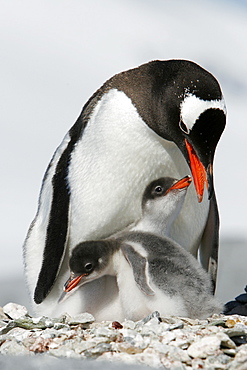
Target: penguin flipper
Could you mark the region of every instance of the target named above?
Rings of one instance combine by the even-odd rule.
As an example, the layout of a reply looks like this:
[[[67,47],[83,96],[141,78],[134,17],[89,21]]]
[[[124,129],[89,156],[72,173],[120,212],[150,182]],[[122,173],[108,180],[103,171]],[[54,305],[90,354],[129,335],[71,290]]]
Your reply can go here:
[[[63,257],[66,245],[68,225],[69,209],[69,198],[70,198],[67,186],[65,172],[67,172],[66,162],[64,162],[66,155],[66,149],[60,159],[57,165],[55,173],[52,180],[53,190],[53,194],[49,219],[46,235],[45,247],[43,253],[43,259],[42,264],[34,294],[34,300],[36,304],[40,304],[47,296],[55,282]]]
[[[51,206],[48,224],[46,232],[45,244],[41,269],[38,278],[34,294],[34,300],[36,304],[41,304],[51,290],[55,282],[62,263],[67,244],[69,219],[70,197],[70,188],[67,177],[68,175],[68,167],[70,162],[71,154],[76,144],[82,133],[84,127],[80,116],[77,121],[71,129],[70,128],[69,134],[62,144],[63,146],[63,150],[57,163],[55,171],[51,181],[53,190]]]
[[[121,247],[123,253],[126,259],[131,266],[133,271],[135,281],[138,286],[142,292],[143,292],[147,295],[154,295],[155,293],[150,286],[148,282],[147,275],[147,265],[148,263],[146,258],[137,253],[131,245],[125,243]]]
[[[204,269],[208,271],[211,277],[213,285],[213,291],[215,291],[217,274],[218,257],[219,237],[219,216],[217,203],[215,194],[214,192],[211,198],[207,222],[202,236],[200,248],[199,250],[200,254],[200,260],[202,265]]]

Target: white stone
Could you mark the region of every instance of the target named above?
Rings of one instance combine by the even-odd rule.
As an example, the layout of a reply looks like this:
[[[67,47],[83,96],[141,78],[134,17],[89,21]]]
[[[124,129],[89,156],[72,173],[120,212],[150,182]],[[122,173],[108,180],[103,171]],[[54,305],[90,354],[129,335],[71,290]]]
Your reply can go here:
[[[130,320],[125,320],[122,324],[125,329],[135,329],[136,323],[134,321]]]
[[[30,355],[30,351],[24,347],[21,343],[18,343],[14,341],[6,341],[1,345],[0,350],[0,354],[17,355]]]
[[[210,355],[214,355],[219,348],[220,348],[221,340],[215,336],[206,336],[191,344],[187,351],[187,352],[191,357],[196,358],[205,358]]]
[[[11,338],[17,342],[21,342],[26,338],[29,336],[29,331],[25,329],[17,327],[14,328],[8,332],[8,337]]]
[[[95,321],[95,318],[90,313],[84,312],[86,313],[79,314],[75,316],[68,318],[68,324],[71,325],[84,324],[91,323]]]
[[[174,361],[189,362],[191,361],[191,359],[188,354],[187,351],[182,350],[181,348],[170,345],[169,347],[170,347],[168,355],[168,358]]]
[[[164,332],[162,336],[162,344],[169,344],[170,342],[175,340],[176,339],[176,335],[175,335],[174,331],[167,331],[169,332]]]
[[[8,320],[9,319],[5,314],[2,307],[0,307],[0,320]],[[2,324],[1,326],[3,326]]]
[[[239,348],[237,353],[235,357],[235,360],[239,363],[247,363],[247,344],[245,344],[240,347]]]
[[[3,312],[13,319],[17,319],[23,316],[27,315],[28,311],[27,311],[26,307],[23,306],[15,303],[13,303],[12,302],[7,304],[3,307]]]
[[[235,349],[236,348],[236,344],[230,339],[228,335],[222,332],[218,332],[216,335],[218,339],[219,338],[221,342],[221,343],[223,346],[231,349]]]

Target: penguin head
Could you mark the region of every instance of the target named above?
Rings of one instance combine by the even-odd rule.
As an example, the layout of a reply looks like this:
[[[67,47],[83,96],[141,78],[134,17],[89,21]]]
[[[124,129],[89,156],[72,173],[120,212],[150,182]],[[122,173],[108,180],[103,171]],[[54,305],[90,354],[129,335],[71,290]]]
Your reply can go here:
[[[176,60],[170,62],[169,72],[160,87],[157,98],[159,102],[160,109],[157,110],[160,115],[157,120],[158,123],[157,132],[163,138],[173,141],[179,148],[190,167],[199,203],[203,200],[204,186],[208,187],[209,198],[211,198],[213,191],[213,162],[216,146],[226,125],[226,111],[224,99],[219,85],[216,79],[208,72],[196,64],[188,61]]]
[[[164,225],[169,228],[172,223],[178,215],[182,207],[188,187],[191,184],[192,180],[190,176],[186,176],[180,180],[175,179],[170,177],[164,177],[154,181],[149,184],[146,188],[143,195],[142,202],[143,218],[162,229]]]
[[[130,98],[141,116],[148,126],[162,138],[175,143],[182,153],[191,170],[199,202],[202,202],[205,185],[208,189],[209,200],[213,193],[213,162],[216,146],[226,125],[226,111],[224,99],[218,82],[213,75],[195,63],[187,60],[169,60],[165,61],[153,61],[142,65],[137,68],[122,73],[116,76],[115,86],[125,92]]]
[[[67,281],[64,286],[64,291],[69,292],[75,288],[85,284],[93,280],[97,279],[105,274],[112,254],[113,254],[113,244],[103,240],[101,241],[89,241],[83,242],[77,245],[73,250],[69,262],[71,273],[70,277]]]

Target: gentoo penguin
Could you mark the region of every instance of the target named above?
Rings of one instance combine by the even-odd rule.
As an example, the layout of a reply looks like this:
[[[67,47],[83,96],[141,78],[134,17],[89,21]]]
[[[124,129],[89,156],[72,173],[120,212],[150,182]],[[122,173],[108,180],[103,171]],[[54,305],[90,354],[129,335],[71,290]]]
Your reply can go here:
[[[70,277],[65,284],[61,299],[71,296],[78,287],[81,294],[86,284],[104,276],[116,276],[119,294],[118,299],[118,306],[116,303],[116,296],[109,296],[109,302],[105,311],[108,320],[117,320],[121,321],[125,319],[139,320],[157,309],[162,315],[172,315],[196,318],[205,318],[213,314],[222,312],[223,306],[212,296],[212,285],[208,274],[199,264],[195,257],[168,237],[161,237],[159,232],[170,227],[181,207],[189,183],[191,178],[187,177],[174,183],[174,179],[165,178],[152,182],[145,191],[142,204],[143,216],[133,229],[134,231],[124,231],[121,235],[103,240],[81,242],[73,251],[69,262],[71,273]],[[96,320],[102,320],[106,319],[98,308],[97,300],[94,307],[84,307],[95,316]],[[118,310],[111,309],[112,302],[117,306]]]
[[[105,240],[89,241],[78,244],[73,251],[69,262],[71,273],[70,277],[65,284],[60,300],[70,299],[79,287],[78,297],[88,283],[105,276],[116,276],[119,295],[108,293],[109,299],[103,311],[101,306],[99,309],[97,299],[94,305],[85,303],[84,309],[92,313],[97,320],[117,320],[121,321],[125,319],[139,320],[156,309],[163,315],[173,315],[203,318],[222,311],[222,306],[212,295],[212,285],[208,275],[191,254],[169,238],[161,236],[164,231],[169,233],[169,229],[177,216],[183,204],[187,188],[190,184],[191,178],[187,176],[179,181],[171,178],[162,178],[152,182],[145,190],[142,202],[142,218],[132,228],[128,228],[124,231]]]
[[[56,303],[63,285],[64,278],[68,272],[68,259],[71,251],[80,241],[104,238],[122,229],[139,219],[141,214],[141,197],[146,186],[153,180],[163,176],[181,178],[191,170],[195,186],[190,188],[181,213],[172,226],[171,237],[195,256],[200,246],[201,262],[205,269],[209,270],[215,282],[216,276],[218,241],[218,213],[213,184],[213,162],[215,149],[225,126],[226,116],[226,108],[220,87],[216,79],[208,72],[195,63],[184,60],[169,60],[167,61],[153,61],[113,76],[86,103],[79,118],[66,135],[54,154],[45,174],[42,185],[37,213],[29,229],[24,245],[24,259],[26,280],[33,302],[33,307],[37,314],[51,315],[56,309]],[[102,290],[103,280],[94,282],[88,287],[92,295],[96,295]]]
[[[118,239],[130,231],[143,231],[153,233],[160,236],[169,235],[171,227],[178,215],[183,205],[188,188],[192,180],[190,176],[186,176],[180,180],[168,177],[155,180],[148,185],[144,192],[142,199],[142,215],[140,219],[123,230],[112,235],[110,239]],[[111,320],[113,311],[115,320],[122,320],[124,315],[122,306],[120,299],[115,277],[111,275],[104,275],[107,280],[107,286],[102,286],[101,290],[97,296],[93,295],[91,291],[86,290],[87,286],[82,289],[75,297],[74,294],[80,285],[78,285],[79,280],[72,274],[70,280],[74,281],[67,287],[60,297],[58,302],[62,302],[63,306],[59,305],[56,309],[56,313],[62,313],[69,310],[73,314],[77,314],[84,311],[91,312],[98,321],[107,320]],[[71,294],[74,299],[72,306],[69,301],[65,301]],[[91,252],[94,253],[94,248]]]

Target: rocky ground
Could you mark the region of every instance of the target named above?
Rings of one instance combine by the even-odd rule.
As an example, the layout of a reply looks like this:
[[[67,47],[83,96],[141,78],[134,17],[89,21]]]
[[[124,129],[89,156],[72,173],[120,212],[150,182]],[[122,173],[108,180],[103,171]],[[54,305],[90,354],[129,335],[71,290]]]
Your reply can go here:
[[[94,360],[92,364],[103,360],[117,364],[145,365],[150,367],[176,369],[235,369],[242,370],[247,369],[247,317],[236,315],[228,316],[216,315],[206,320],[194,320],[186,318],[170,317],[160,317],[159,313],[155,312],[141,321],[135,322],[128,320],[121,323],[115,322],[96,322],[91,314],[85,313],[72,317],[66,314],[56,319],[52,319],[45,317],[34,318],[29,315],[26,308],[17,304],[9,303],[0,309],[0,355],[0,364],[15,358],[19,355],[23,355],[30,360],[55,357],[60,359],[62,358]]]

